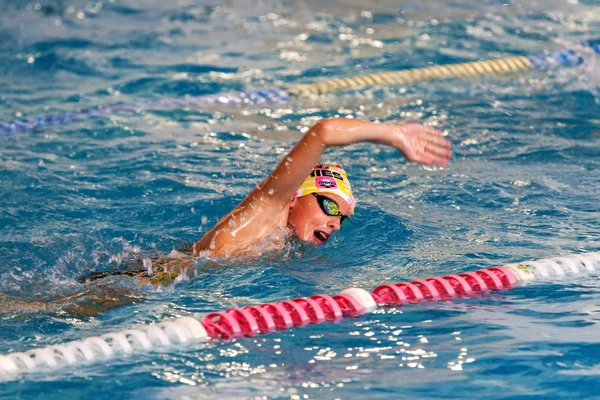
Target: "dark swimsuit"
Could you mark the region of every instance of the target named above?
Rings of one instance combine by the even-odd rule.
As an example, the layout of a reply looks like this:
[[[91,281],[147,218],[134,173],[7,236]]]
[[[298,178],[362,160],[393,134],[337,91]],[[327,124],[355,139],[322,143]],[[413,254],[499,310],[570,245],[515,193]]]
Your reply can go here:
[[[85,276],[81,276],[76,280],[80,283],[89,283],[111,276],[127,276],[139,278],[151,278],[150,283],[156,283],[168,278],[172,279],[179,274],[174,272],[168,273],[158,272],[153,275],[149,275],[147,268],[143,266],[143,262],[139,259],[129,264],[129,268],[124,270],[92,272]],[[185,243],[173,249],[183,253],[189,253],[193,252],[193,242]]]
[[[149,277],[147,269],[127,269],[129,270],[117,271],[110,271],[92,272],[88,275],[79,277],[77,281],[81,283],[88,283],[111,276],[119,276],[142,277]]]

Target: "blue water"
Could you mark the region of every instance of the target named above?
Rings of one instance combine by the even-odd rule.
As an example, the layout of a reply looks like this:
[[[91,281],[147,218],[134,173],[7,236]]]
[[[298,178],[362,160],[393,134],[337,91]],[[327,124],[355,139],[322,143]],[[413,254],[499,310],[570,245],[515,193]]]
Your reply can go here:
[[[138,255],[162,254],[203,234],[269,172],[306,128],[322,117],[338,115],[390,122],[408,119],[438,126],[453,143],[454,157],[447,169],[410,165],[392,150],[368,143],[329,151],[324,158],[342,163],[350,174],[359,203],[352,227],[319,249],[297,249],[285,260],[269,258],[220,267],[200,265],[196,279],[162,288],[140,288],[127,279],[111,281],[112,289],[133,291],[144,298],[94,317],[62,311],[35,312],[23,310],[0,315],[0,354],[31,349],[181,316],[323,293],[334,294],[352,285],[371,289],[379,284],[454,273],[518,261],[600,249],[600,208],[598,204],[600,144],[599,59],[592,59],[577,69],[424,83],[406,87],[377,88],[278,105],[241,108],[185,109],[120,115],[3,138],[0,147],[0,293],[19,299],[46,301],[68,296],[83,302],[89,294],[76,278],[90,271],[121,268]],[[543,52],[600,36],[600,4],[596,1],[433,1],[412,3],[352,1],[266,1],[250,6],[247,2],[71,1],[46,0],[35,3],[2,0],[0,10],[0,121],[27,118],[102,104],[245,90],[381,71]],[[385,309],[364,317],[231,342],[118,358],[107,362],[22,377],[0,384],[0,398],[168,398],[371,399],[410,398],[460,399],[595,398],[600,390],[600,285],[595,275],[582,278],[541,282],[482,297]]]

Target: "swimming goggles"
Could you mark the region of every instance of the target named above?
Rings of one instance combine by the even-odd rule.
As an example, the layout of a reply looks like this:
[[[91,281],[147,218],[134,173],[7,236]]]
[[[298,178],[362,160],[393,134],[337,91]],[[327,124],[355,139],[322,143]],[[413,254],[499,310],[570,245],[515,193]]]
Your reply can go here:
[[[340,212],[338,204],[334,201],[325,196],[313,192],[312,194],[317,198],[317,201],[321,209],[326,215],[331,216],[340,216],[341,218],[340,223],[341,227],[350,227],[350,220],[348,216],[344,215]]]

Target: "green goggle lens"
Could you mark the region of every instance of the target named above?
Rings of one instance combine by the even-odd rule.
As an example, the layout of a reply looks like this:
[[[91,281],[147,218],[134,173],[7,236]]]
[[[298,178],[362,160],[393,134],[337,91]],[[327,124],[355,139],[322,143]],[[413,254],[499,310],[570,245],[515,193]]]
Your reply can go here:
[[[326,197],[316,193],[312,193],[317,199],[320,206],[322,210],[326,215],[333,216],[340,216],[341,219],[340,222],[341,227],[348,227],[351,225],[350,220],[346,215],[341,214],[338,204],[334,201]]]

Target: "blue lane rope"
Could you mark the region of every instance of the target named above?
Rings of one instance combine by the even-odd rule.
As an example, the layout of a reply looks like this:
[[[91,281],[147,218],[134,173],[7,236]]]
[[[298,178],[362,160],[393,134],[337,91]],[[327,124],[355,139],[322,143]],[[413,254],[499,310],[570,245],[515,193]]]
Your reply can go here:
[[[291,86],[288,90],[282,89],[263,89],[234,93],[225,93],[201,96],[188,96],[180,98],[168,98],[146,102],[132,103],[120,103],[41,117],[0,122],[0,137],[6,137],[15,134],[53,126],[63,126],[74,122],[109,116],[123,112],[136,112],[211,105],[232,105],[289,102],[292,97],[311,95],[358,86],[377,84],[399,84],[429,79],[466,76],[534,70],[542,70],[560,67],[576,67],[586,62],[586,55],[579,49],[566,49],[558,52],[522,57],[519,68],[515,68],[515,58],[502,59],[424,68],[396,72],[373,74],[366,77],[359,77],[338,79],[323,83]],[[590,49],[600,55],[600,38],[581,43],[583,48]],[[394,78],[393,74],[400,74],[404,72],[410,73],[410,79]]]
[[[106,106],[100,106],[88,109],[41,117],[4,122],[0,123],[0,137],[52,126],[67,125],[74,122],[103,117],[123,112],[140,112],[148,110],[159,110],[207,105],[229,105],[283,102],[289,101],[289,94],[285,91],[277,89],[261,89],[245,92],[220,94],[200,96],[190,96],[179,98],[166,98],[147,102],[133,103],[119,103]]]

